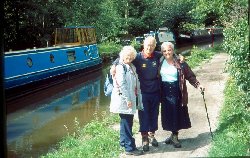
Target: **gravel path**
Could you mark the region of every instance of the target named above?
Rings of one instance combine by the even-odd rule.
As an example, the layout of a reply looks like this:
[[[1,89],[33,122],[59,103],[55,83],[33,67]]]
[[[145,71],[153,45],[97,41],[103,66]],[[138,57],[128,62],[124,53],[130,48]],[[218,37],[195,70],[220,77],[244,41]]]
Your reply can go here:
[[[176,149],[171,145],[166,145],[164,142],[165,139],[170,136],[170,132],[162,130],[160,119],[162,118],[159,117],[159,129],[156,133],[156,138],[159,142],[159,147],[152,147],[150,144],[150,151],[145,153],[141,156],[136,157],[151,158],[165,158],[167,157],[172,158],[181,157],[179,158],[188,157],[206,157],[212,140],[210,132],[204,104],[203,98],[199,91],[187,83],[187,85],[189,96],[189,105],[188,103],[190,117],[192,126],[191,128],[179,131],[179,138],[183,148]],[[208,111],[212,131],[215,131],[217,126],[219,113],[220,109],[223,104],[223,92],[227,78],[228,78],[228,74],[224,72],[225,64],[226,60],[230,57],[224,53],[220,53],[215,55],[212,59],[204,63],[193,70],[197,77],[197,78],[206,89],[205,94],[205,99]],[[136,140],[136,144],[140,150],[141,148],[141,138],[140,133],[136,133],[134,136]],[[124,154],[120,154],[120,158],[129,158],[135,156],[128,156]],[[137,115],[134,119],[138,119]]]

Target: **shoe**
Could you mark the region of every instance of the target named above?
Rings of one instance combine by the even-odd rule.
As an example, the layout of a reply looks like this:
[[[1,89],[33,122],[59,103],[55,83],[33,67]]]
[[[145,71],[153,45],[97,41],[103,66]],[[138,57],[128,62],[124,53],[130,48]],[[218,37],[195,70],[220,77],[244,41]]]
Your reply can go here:
[[[143,151],[145,152],[149,151],[149,141],[148,136],[143,136],[142,139],[142,143]]]
[[[168,144],[174,144],[172,145],[176,148],[181,148],[181,145],[178,139],[178,135],[176,134],[171,134],[171,136],[165,140],[165,143]]]
[[[171,134],[171,136],[164,141],[166,144],[170,144],[173,136],[173,134]]]
[[[153,145],[151,146],[158,147],[158,143],[154,136],[155,135],[150,135],[149,138],[149,142]]]
[[[131,155],[138,156],[143,154],[143,151],[139,150],[136,148],[134,148],[136,149],[132,151],[128,151],[124,154],[129,155]]]
[[[181,145],[178,139],[178,135],[173,135],[172,140],[171,138],[171,142],[175,148],[181,148]]]

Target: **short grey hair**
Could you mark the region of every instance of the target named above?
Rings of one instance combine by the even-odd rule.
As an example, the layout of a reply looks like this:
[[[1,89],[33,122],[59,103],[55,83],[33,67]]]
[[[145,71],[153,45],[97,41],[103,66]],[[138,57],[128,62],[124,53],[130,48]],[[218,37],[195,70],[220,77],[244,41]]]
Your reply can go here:
[[[146,42],[153,41],[154,42],[154,46],[156,46],[156,41],[155,37],[151,36],[149,36],[145,38],[144,43],[145,45]]]
[[[132,46],[124,46],[120,52],[119,55],[121,60],[122,59],[123,59],[124,56],[128,54],[133,56],[133,59],[135,59],[137,53],[134,47]]]
[[[163,42],[161,46],[161,52],[163,48],[167,46],[170,46],[174,51],[174,44],[170,42]]]

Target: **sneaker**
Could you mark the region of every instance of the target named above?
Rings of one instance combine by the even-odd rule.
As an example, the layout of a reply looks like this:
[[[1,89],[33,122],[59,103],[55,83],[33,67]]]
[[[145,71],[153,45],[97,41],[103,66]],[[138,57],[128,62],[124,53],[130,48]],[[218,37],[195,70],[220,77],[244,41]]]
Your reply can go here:
[[[136,149],[132,151],[128,151],[124,154],[129,155],[131,155],[138,156],[143,154],[143,151],[139,150],[136,148],[134,148]]]
[[[153,145],[151,146],[158,147],[158,143],[154,136],[155,135],[151,135],[150,137],[149,135],[149,142]]]
[[[142,139],[142,144],[143,150],[144,152],[149,151],[149,141],[148,136],[143,136]]]

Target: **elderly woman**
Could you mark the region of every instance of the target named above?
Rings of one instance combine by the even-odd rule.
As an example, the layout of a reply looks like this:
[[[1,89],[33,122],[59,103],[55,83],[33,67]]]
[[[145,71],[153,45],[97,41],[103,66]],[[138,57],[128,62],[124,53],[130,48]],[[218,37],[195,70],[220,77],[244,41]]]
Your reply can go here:
[[[120,117],[120,146],[124,147],[127,155],[135,155],[133,156],[141,155],[143,152],[137,149],[135,144],[135,140],[132,133],[133,119],[135,112],[136,114],[136,109],[142,110],[141,92],[138,77],[135,66],[131,62],[136,58],[136,50],[131,46],[124,46],[120,53],[120,58],[119,63],[116,67],[116,73],[113,77],[113,83],[114,87],[111,95],[110,112],[114,113],[118,113]]]
[[[160,70],[159,68],[162,83],[161,84],[162,94],[161,117],[162,124],[163,130],[167,130],[172,132],[171,136],[165,140],[166,145],[170,143],[176,148],[180,148],[181,145],[178,139],[178,131],[181,129],[186,129],[191,127],[191,124],[189,116],[187,102],[188,104],[188,96],[186,84],[186,80],[188,80],[190,84],[199,89],[204,90],[197,79],[195,75],[186,62],[180,63],[180,61],[176,59],[173,55],[174,55],[174,45],[170,42],[164,42],[161,46],[161,52],[163,53],[163,57],[160,63]]]

